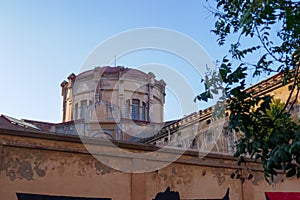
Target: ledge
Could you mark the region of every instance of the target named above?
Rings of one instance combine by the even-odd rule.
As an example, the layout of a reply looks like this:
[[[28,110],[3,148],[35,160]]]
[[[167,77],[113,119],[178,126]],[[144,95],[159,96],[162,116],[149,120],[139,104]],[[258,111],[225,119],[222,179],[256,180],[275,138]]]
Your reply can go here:
[[[78,136],[71,135],[53,134],[48,132],[28,131],[22,131],[7,129],[0,128],[0,135],[7,136],[17,137],[26,139],[30,138],[33,139],[33,143],[26,143],[15,139],[6,143],[0,143],[0,145],[7,146],[12,146],[25,148],[40,149],[65,152],[89,154],[82,143],[82,139],[86,144],[97,145],[101,145],[109,147],[114,147],[116,146],[124,149],[133,150],[143,151],[147,152],[154,151],[158,150],[160,148],[153,145],[139,143],[135,143],[123,141],[106,141],[93,138],[83,138],[83,139]],[[180,149],[168,148],[159,151],[166,154],[181,154],[180,158],[175,161],[175,163],[184,163],[194,165],[208,166],[228,168],[236,169],[240,168],[242,169],[246,167],[246,166],[240,166],[236,165],[237,158],[234,157],[228,154],[214,153],[205,153],[203,157],[199,159],[199,152],[195,150],[189,150],[185,151]],[[40,139],[48,141],[62,142],[61,146],[56,143],[48,146],[47,144],[35,142],[34,140],[40,140]],[[73,143],[78,145],[73,147],[64,145],[63,142],[68,142]],[[262,169],[257,166],[248,166],[252,169],[256,171],[261,171]],[[245,159],[248,164],[256,165],[259,163],[254,163],[254,161],[250,159]],[[158,159],[157,162],[165,162],[162,160]]]

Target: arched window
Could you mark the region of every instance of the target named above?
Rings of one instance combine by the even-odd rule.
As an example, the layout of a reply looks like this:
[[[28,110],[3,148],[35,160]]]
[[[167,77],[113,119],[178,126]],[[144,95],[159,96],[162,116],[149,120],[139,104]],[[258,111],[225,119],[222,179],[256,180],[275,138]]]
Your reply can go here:
[[[132,119],[135,120],[139,120],[140,118],[139,107],[140,101],[136,99],[133,99],[132,102]]]
[[[82,119],[86,117],[87,109],[87,100],[83,100],[82,102],[81,100],[81,117],[80,115],[81,119]]]
[[[111,115],[114,110],[112,104],[110,103],[106,103],[106,113]]]

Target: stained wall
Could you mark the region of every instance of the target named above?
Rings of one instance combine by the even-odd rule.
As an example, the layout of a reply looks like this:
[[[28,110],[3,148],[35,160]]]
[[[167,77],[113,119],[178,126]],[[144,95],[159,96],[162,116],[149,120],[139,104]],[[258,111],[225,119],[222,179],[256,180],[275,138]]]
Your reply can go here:
[[[162,150],[162,156],[156,158],[145,156],[145,153],[157,151],[157,147],[151,145],[128,143],[113,143],[92,139],[85,140],[85,147],[78,137],[72,136],[55,135],[0,129],[0,199],[16,200],[16,193],[25,193],[83,197],[110,198],[114,200],[130,200],[153,199],[158,192],[162,192],[168,187],[180,193],[181,199],[222,198],[229,187],[230,189],[230,199],[256,200],[265,199],[264,192],[275,191],[299,191],[300,183],[299,179],[288,179],[281,175],[277,177],[275,186],[269,185],[265,182],[260,165],[249,160],[238,167],[236,159],[226,154],[208,154],[203,158],[195,151],[182,152],[170,149]],[[176,152],[183,153],[177,160],[161,169],[146,173],[126,173],[108,167],[87,152],[87,147],[97,150],[99,156],[106,159],[110,165],[114,167],[114,163],[121,161],[128,170],[135,168],[134,163],[143,163],[139,166],[141,172],[151,166],[163,163],[167,164],[167,158]],[[245,177],[250,171],[254,176],[252,180],[247,180],[242,184],[239,179],[231,179],[230,174],[238,170]],[[133,158],[116,154],[116,148],[121,148],[125,151],[138,153],[140,156]]]

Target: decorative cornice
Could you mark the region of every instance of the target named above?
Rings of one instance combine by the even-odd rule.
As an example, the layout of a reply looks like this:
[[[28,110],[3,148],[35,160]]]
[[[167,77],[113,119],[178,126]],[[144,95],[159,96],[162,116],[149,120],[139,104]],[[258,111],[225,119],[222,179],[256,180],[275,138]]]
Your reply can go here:
[[[162,138],[168,135],[169,131],[172,134],[177,131],[181,128],[188,126],[192,124],[207,120],[212,117],[211,116],[214,108],[214,106],[209,107],[209,108],[195,112],[187,116],[180,119],[173,123],[163,127],[159,133],[149,138],[145,138],[142,142],[149,143]],[[283,78],[284,74],[283,73],[279,73],[266,79],[250,87],[245,90],[247,92],[251,92],[254,96],[260,95],[264,95],[273,90],[280,87],[283,87],[282,82],[283,84]],[[291,83],[293,78],[295,77],[295,75],[294,71],[291,71],[291,73],[292,79],[287,84]]]

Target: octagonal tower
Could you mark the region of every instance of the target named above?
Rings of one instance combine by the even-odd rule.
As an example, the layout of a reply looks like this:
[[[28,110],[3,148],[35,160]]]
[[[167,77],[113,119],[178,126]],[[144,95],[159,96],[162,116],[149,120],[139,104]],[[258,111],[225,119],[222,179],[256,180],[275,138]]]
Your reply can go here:
[[[160,128],[163,121],[163,115],[165,99],[165,89],[166,83],[162,80],[156,80],[155,75],[151,72],[147,74],[139,70],[119,66],[115,67],[104,66],[106,67],[98,67],[81,73],[77,75],[73,74],[68,76],[68,81],[63,81],[61,85],[62,89],[63,103],[63,122],[74,121],[76,125],[79,134],[87,136],[91,136],[110,137],[117,140],[132,140],[143,135],[154,134]]]

